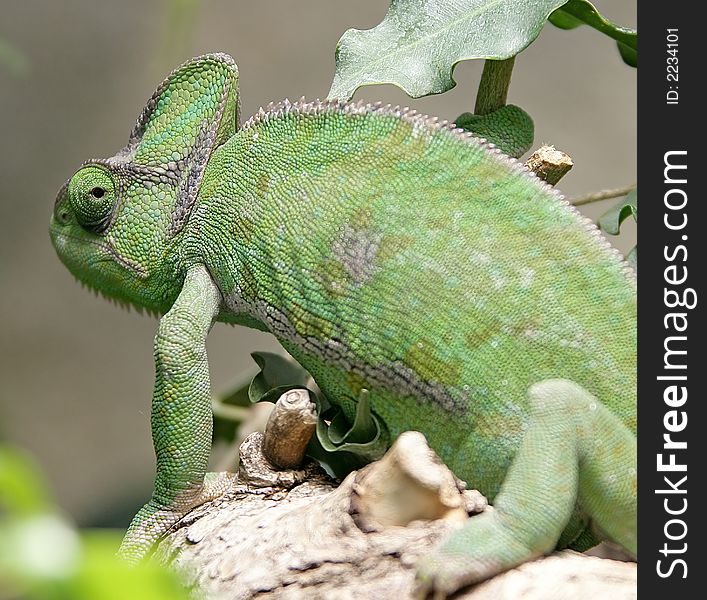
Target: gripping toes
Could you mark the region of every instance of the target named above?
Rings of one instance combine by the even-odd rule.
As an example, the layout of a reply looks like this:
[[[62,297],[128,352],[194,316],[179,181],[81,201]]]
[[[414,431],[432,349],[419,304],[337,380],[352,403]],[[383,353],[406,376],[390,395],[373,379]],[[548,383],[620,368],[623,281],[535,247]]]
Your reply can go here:
[[[534,558],[551,549],[552,542],[539,541],[535,547],[529,546],[499,510],[490,510],[482,514],[471,518],[463,528],[451,534],[445,542],[429,555],[421,559],[417,566],[416,589],[417,597],[421,599],[429,597],[436,599],[445,598],[465,586],[479,582],[530,559]]]
[[[118,554],[130,563],[135,564],[139,562],[151,552],[157,542],[167,534],[173,526],[177,523],[193,509],[226,493],[235,480],[235,475],[230,473],[207,473],[203,485],[197,493],[183,493],[172,502],[165,505],[153,499],[142,507],[134,518],[121,544]]]
[[[417,600],[425,600],[429,598],[436,600],[444,599],[461,588],[474,582],[478,574],[470,567],[469,560],[462,556],[448,553],[441,548],[431,554],[421,559],[417,566],[416,578],[414,595]]]

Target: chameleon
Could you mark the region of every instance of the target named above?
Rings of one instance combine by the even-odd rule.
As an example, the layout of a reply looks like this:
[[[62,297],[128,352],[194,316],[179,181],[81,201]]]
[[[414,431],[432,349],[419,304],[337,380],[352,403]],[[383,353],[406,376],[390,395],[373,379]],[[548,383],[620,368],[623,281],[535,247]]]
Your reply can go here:
[[[390,441],[408,429],[424,432],[429,444],[459,478],[470,481],[493,502],[494,509],[472,518],[417,565],[417,590],[440,597],[558,548],[586,549],[606,538],[636,555],[636,280],[632,270],[592,224],[551,187],[486,141],[438,119],[397,107],[330,100],[276,102],[239,124],[238,68],[230,56],[216,52],[191,59],[172,72],[147,101],[124,148],[110,158],[87,160],[57,192],[49,232],[60,260],[80,282],[110,298],[160,315],[154,342],[155,381],[151,418],[156,464],[155,491],[131,522],[118,553],[131,563],[142,561],[161,537],[191,509],[226,492],[232,481],[228,474],[206,473],[212,434],[211,394],[205,339],[216,320],[269,331],[312,376],[328,400],[353,420],[360,392],[366,389],[373,413],[384,425]]]

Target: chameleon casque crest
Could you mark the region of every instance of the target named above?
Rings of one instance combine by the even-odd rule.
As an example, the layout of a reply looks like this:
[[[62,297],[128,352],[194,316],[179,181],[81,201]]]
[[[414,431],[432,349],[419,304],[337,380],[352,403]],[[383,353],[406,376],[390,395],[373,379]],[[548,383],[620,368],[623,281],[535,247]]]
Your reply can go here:
[[[519,163],[466,132],[404,109],[334,101],[282,102],[261,110],[239,128],[237,66],[227,54],[211,54],[192,59],[174,71],[149,99],[125,147],[112,158],[87,161],[57,194],[50,234],[61,261],[81,281],[105,295],[161,315],[155,341],[156,380],[151,418],[158,469],[153,496],[134,518],[119,553],[137,562],[184,513],[227,489],[229,476],[206,473],[213,425],[205,339],[215,320],[271,331],[289,353],[311,373],[330,402],[353,418],[360,390],[369,390],[372,408],[392,439],[406,430],[419,430],[454,472],[487,495],[496,509],[472,519],[417,567],[421,586],[445,594],[559,547],[587,548],[605,537],[636,553],[636,294],[634,273],[589,222]]]

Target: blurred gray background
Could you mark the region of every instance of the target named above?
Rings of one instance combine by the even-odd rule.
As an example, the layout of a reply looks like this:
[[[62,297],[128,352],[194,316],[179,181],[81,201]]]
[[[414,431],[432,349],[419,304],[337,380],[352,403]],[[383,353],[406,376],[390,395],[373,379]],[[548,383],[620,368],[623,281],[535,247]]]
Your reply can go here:
[[[169,70],[194,54],[218,50],[232,54],[239,66],[243,119],[271,100],[326,96],[333,76],[335,43],[347,28],[369,29],[381,21],[389,4],[383,0],[314,0],[249,2],[233,0],[4,0],[0,5],[0,224],[0,438],[29,450],[45,471],[60,506],[83,525],[124,525],[151,491],[154,463],[148,425],[153,381],[152,344],[156,320],[120,309],[84,291],[60,264],[49,242],[47,226],[56,191],[85,158],[110,156],[126,142],[130,130],[146,99]],[[536,143],[549,142],[572,155],[576,167],[558,185],[569,197],[632,183],[636,175],[636,72],[622,63],[612,41],[590,28],[562,32],[548,24],[537,40],[517,58],[509,99],[529,112],[536,122]],[[208,342],[214,390],[222,390],[252,366],[248,352],[278,347],[269,335],[217,324]],[[367,87],[355,97],[401,104],[450,120],[472,109],[482,63],[478,61],[460,64],[454,73],[458,86],[446,94],[413,101],[391,86]],[[636,0],[598,0],[594,3],[607,17],[624,26],[636,25]],[[624,253],[635,243],[635,226],[628,222],[620,239],[611,238]],[[616,200],[590,205],[585,212],[594,219]]]

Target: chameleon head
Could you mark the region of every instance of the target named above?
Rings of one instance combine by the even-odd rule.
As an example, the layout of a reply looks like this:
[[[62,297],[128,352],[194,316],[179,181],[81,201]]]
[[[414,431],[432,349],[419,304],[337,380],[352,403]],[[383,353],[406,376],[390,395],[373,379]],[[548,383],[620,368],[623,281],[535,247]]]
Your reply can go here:
[[[112,158],[88,160],[58,192],[50,225],[52,243],[65,266],[82,282],[111,298],[160,312],[167,310],[178,293],[174,273],[183,271],[182,259],[174,252],[196,200],[200,181],[211,153],[236,132],[238,111],[237,68],[231,57],[223,54],[211,54],[195,58],[179,67],[157,88],[140,115],[127,145]]]
[[[159,311],[163,308],[155,303],[155,288],[166,259],[169,242],[167,231],[175,198],[173,186],[146,178],[139,178],[133,173],[112,165],[110,160],[89,162],[80,168],[59,191],[50,224],[51,239],[59,257],[72,274],[85,284],[112,298],[139,306]]]

